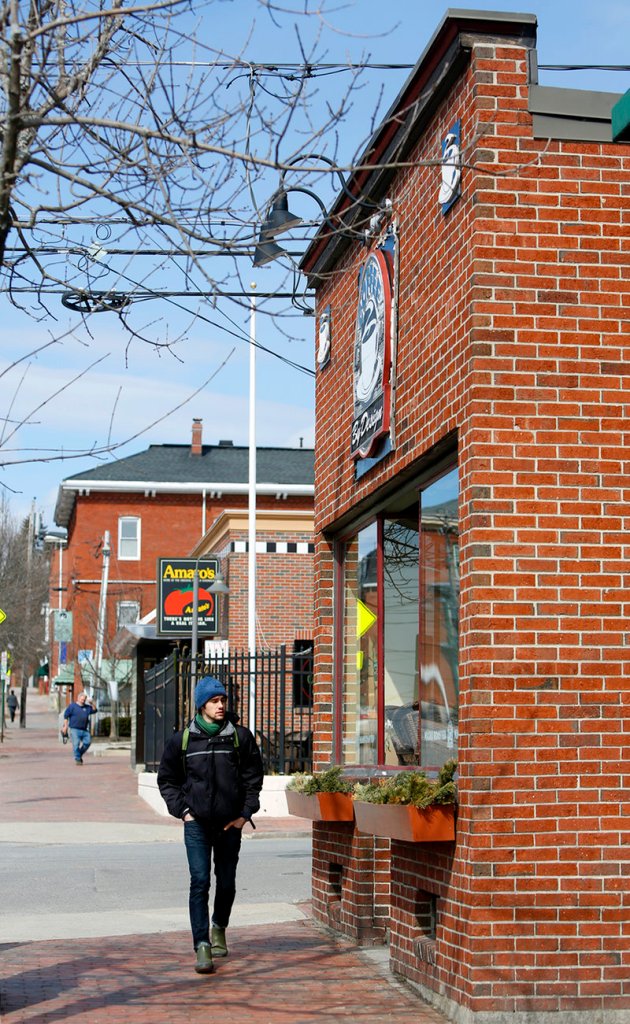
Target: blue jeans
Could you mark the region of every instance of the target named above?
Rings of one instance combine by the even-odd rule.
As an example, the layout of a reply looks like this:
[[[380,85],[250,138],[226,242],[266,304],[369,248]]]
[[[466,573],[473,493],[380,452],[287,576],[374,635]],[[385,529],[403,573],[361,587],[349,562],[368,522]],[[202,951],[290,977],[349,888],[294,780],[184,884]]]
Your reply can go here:
[[[184,823],[184,838],[190,874],[189,912],[194,949],[202,942],[210,942],[209,900],[211,857],[214,856],[215,894],[212,921],[217,927],[227,928],[236,892],[236,872],[241,842],[241,830],[234,827],[227,830],[213,828],[207,823],[194,820]]]
[[[70,730],[73,748],[74,757],[75,761],[80,762],[83,756],[90,746],[91,742],[91,735],[89,730],[74,728],[71,727]]]

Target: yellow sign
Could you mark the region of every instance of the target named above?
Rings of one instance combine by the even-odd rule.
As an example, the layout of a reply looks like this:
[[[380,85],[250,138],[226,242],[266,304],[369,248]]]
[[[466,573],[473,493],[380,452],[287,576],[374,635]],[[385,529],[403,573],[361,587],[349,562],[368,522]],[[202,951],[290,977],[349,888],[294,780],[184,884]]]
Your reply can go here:
[[[376,622],[377,617],[361,600],[357,599],[357,638],[362,637],[371,627]]]
[[[0,624],[4,622],[7,617],[6,613],[1,609],[0,610]]]

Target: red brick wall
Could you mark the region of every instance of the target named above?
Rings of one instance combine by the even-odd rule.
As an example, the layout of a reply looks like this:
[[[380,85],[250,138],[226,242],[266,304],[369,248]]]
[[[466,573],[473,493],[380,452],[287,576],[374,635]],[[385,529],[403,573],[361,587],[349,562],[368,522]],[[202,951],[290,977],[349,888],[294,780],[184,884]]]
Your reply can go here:
[[[583,1011],[586,1017],[630,1010],[628,922],[628,625],[627,584],[628,258],[630,159],[627,146],[534,140],[528,111],[525,49],[485,42],[476,47],[470,68],[430,122],[414,155],[419,161],[439,152],[439,141],[456,118],[461,118],[463,146],[479,137],[466,159],[483,165],[463,172],[463,196],[445,218],[437,206],[437,171],[420,165],[401,174],[389,191],[400,225],[400,290],[394,454],[356,483],[349,451],[352,366],[358,251],[350,253],[318,296],[318,307],[332,306],[332,358],[317,381],[316,524],[321,532],[403,470],[421,465],[439,440],[458,435],[461,556],[459,810],[456,846],[448,863],[430,850],[392,848],[392,953],[395,969],[475,1013]],[[331,540],[319,535],[316,558],[318,758],[330,761],[333,664]],[[413,890],[419,885],[440,898],[434,965],[414,953]]]
[[[313,822],[312,908],[315,919],[326,926],[342,932],[360,945],[377,945],[383,943],[389,921],[388,914],[390,895],[389,870],[389,841],[358,833],[352,823],[323,823]]]
[[[103,655],[109,658],[108,648],[116,632],[116,602],[120,600],[136,600],[140,602],[140,615],[143,616],[156,606],[156,563],[159,556],[186,556],[201,533],[202,527],[201,497],[190,495],[157,496],[149,499],[143,495],[102,494],[96,493],[78,497],[70,526],[68,550],[64,552],[64,574],[67,584],[67,607],[74,612],[73,653],[67,654],[70,661],[79,649],[95,649],[102,562],[101,546],[105,531],[109,530],[111,551],[109,573],[106,641]],[[118,519],[124,515],[141,517],[141,556],[139,560],[118,560]],[[218,513],[209,508],[207,521]]]
[[[301,635],[309,638],[313,636],[314,621],[313,598],[313,554],[269,552],[263,553],[258,552],[256,558],[256,589],[257,593],[256,612],[257,624],[256,645],[258,649],[275,648],[281,644],[292,645],[294,639]],[[229,602],[229,642],[237,649],[248,649],[248,593],[249,575],[248,553],[234,553],[227,555],[227,570],[230,589]],[[278,534],[273,535],[273,540],[313,544],[312,533]]]
[[[73,644],[68,650],[68,661],[75,659],[78,649],[95,649],[102,562],[101,545],[105,531],[109,529],[111,550],[108,592],[107,629],[104,657],[109,657],[108,649],[116,631],[116,602],[122,600],[139,601],[141,617],[156,607],[156,565],[158,557],[186,557],[202,535],[202,498],[198,495],[159,495],[150,498],[140,494],[95,493],[77,498],[69,532],[69,545],[63,556],[64,585],[68,588],[64,595],[65,607],[74,612]],[[271,645],[293,641],[295,623],[312,630],[312,555],[257,555],[257,566],[259,571],[258,610],[262,633]],[[247,616],[246,555],[226,555],[226,566],[230,575],[234,564],[234,580],[230,579],[230,629],[230,642],[233,647],[247,646],[247,632],[241,627]],[[141,517],[141,558],[137,560],[118,560],[118,518],[124,515]],[[226,495],[221,501],[206,499],[206,529],[225,508],[247,508],[247,496]],[[257,501],[260,509],[285,507],[272,497],[260,496]],[[312,499],[291,498],[291,509],[308,509],[312,507]],[[50,585],[57,586],[56,567]],[[267,587],[273,599],[266,600]],[[305,534],[303,540],[313,541]]]

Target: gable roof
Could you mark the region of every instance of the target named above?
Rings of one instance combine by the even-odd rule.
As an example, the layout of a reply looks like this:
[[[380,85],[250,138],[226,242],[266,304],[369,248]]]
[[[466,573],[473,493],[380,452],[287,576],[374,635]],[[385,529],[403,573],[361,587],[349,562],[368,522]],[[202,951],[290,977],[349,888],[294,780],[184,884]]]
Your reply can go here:
[[[190,445],[178,444],[152,445],[142,452],[98,466],[63,480],[59,489],[54,517],[56,524],[67,527],[78,495],[93,492],[214,493],[238,494],[247,493],[249,473],[249,448],[230,444],[202,445],[200,454],[192,455]],[[314,494],[314,450],[306,448],[261,448],[256,448],[256,494],[274,493],[309,496]]]

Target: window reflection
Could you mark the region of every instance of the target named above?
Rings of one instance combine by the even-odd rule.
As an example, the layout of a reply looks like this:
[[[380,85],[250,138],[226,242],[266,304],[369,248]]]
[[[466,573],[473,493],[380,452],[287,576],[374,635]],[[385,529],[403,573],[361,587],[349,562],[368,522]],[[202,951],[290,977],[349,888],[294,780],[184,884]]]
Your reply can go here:
[[[382,516],[381,556],[379,560],[379,530],[374,522],[345,543],[342,715],[342,761],[347,764],[420,765],[425,768],[438,768],[457,753],[458,721],[459,558],[458,525],[458,476],[456,468],[426,488],[407,508]],[[381,735],[384,748],[379,749],[379,685],[382,689],[384,712]],[[378,665],[380,629],[382,665]],[[383,603],[379,607],[379,586]]]
[[[377,528],[373,523],[346,546],[345,573],[346,586],[345,593],[344,665],[342,748],[344,764],[377,764],[377,661],[378,639],[377,570]]]
[[[416,502],[405,517],[385,521],[383,534],[384,644],[385,764],[418,765],[418,660],[417,653],[419,610],[419,532],[418,506]]]
[[[420,561],[421,571],[420,648],[421,762],[424,767],[439,767],[447,760],[456,755],[458,724],[459,563],[458,522],[457,500],[458,488],[457,470],[453,471],[422,492]]]

